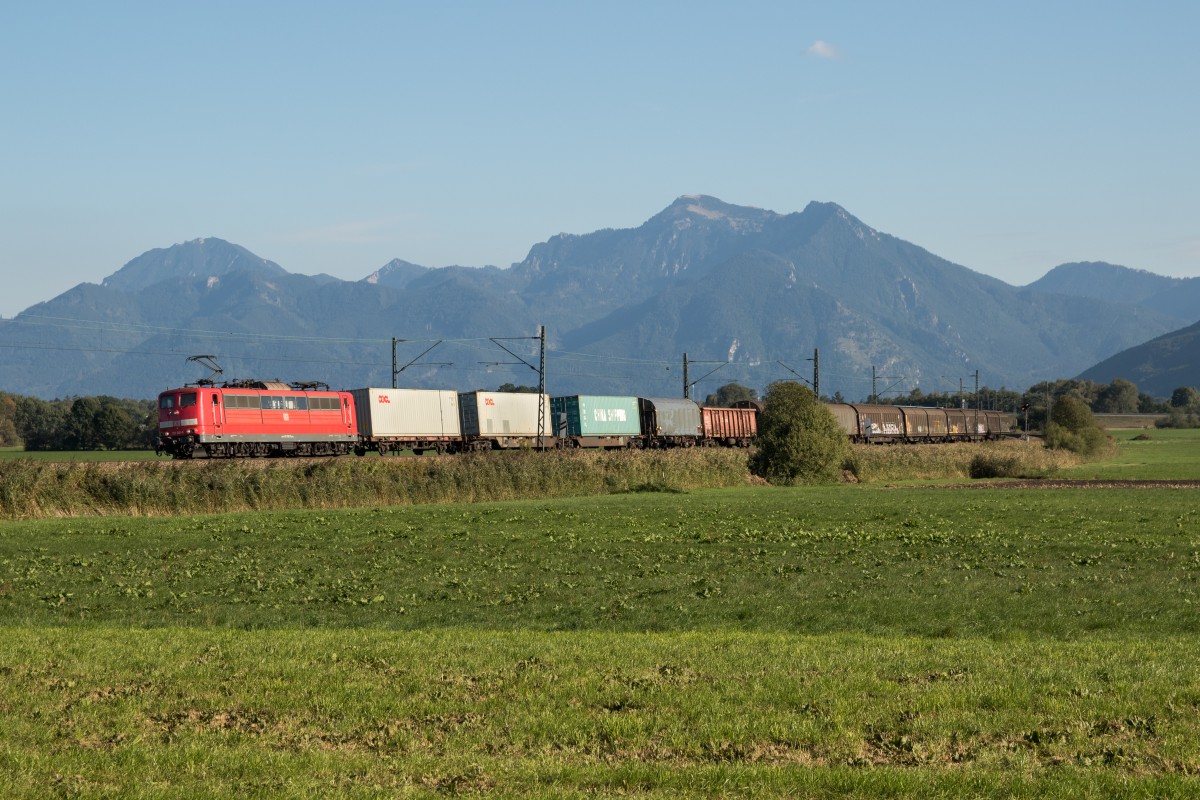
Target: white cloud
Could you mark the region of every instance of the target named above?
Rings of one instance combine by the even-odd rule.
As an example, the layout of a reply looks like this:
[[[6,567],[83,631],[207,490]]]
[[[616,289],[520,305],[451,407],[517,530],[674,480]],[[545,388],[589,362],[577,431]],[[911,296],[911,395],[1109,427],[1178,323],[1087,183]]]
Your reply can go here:
[[[808,56],[832,60],[837,59],[841,57],[841,53],[838,48],[831,44],[822,40],[816,40],[805,51]]]

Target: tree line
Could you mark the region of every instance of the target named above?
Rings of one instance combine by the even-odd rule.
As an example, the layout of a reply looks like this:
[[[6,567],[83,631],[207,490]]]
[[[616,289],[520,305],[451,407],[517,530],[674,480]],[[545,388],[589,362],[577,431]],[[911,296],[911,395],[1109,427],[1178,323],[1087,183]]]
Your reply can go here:
[[[50,400],[16,395],[0,392],[0,446],[23,446],[25,450],[103,450],[152,449],[155,445],[158,425],[155,401],[124,399],[105,396],[89,396]]]

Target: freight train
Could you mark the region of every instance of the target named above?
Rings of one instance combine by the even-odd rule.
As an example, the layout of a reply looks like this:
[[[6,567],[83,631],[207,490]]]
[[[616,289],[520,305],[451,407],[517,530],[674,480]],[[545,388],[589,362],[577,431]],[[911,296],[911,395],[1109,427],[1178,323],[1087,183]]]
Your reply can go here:
[[[587,395],[555,397],[533,393],[372,388],[332,391],[320,385],[238,380],[221,386],[204,384],[165,391],[158,398],[159,430],[156,450],[178,459],[209,457],[332,456],[373,451],[383,454],[402,451],[447,453],[522,448],[655,448],[709,446],[748,447],[755,441],[759,409],[753,402],[734,408],[704,408],[689,399]],[[880,443],[982,440],[1008,435],[1015,425],[1012,415],[995,412],[874,405],[828,404],[829,408],[851,441]]]
[[[852,441],[862,443],[895,443],[979,441],[1008,437],[1014,433],[1016,425],[1015,416],[1006,412],[965,409],[839,403],[826,406]]]

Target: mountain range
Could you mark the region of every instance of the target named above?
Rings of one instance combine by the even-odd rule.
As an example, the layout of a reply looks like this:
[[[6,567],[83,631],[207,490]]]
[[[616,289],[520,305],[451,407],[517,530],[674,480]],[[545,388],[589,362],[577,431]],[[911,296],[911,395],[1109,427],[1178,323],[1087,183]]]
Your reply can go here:
[[[834,203],[811,203],[801,212],[781,214],[698,195],[681,197],[637,228],[554,235],[510,267],[427,267],[396,259],[356,281],[295,274],[234,244],[213,237],[144,252],[97,284],[85,283],[0,323],[0,389],[46,397],[92,394],[142,397],[207,375],[184,357],[211,353],[227,369],[224,376],[323,380],[333,386],[391,385],[394,350],[400,385],[491,389],[503,382],[536,383],[538,325],[546,325],[549,350],[547,384],[550,392],[679,395],[683,388],[682,359],[686,352],[699,395],[732,380],[759,388],[778,378],[811,377],[811,357],[819,353],[821,391],[856,398],[887,388],[941,391],[972,383],[1021,389],[1042,380],[1074,376],[1127,350],[1194,324],[1200,316],[1200,279],[1176,279],[1107,264],[1064,264],[1029,286],[1017,287],[945,260],[915,245],[873,229]],[[1171,379],[1200,384],[1176,369]]]

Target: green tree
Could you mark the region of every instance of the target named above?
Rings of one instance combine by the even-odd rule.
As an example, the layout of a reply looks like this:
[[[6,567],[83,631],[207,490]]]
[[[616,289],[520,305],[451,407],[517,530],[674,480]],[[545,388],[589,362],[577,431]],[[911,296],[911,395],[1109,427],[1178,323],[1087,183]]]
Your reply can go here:
[[[1180,408],[1186,410],[1191,410],[1200,411],[1200,392],[1196,387],[1186,386],[1175,388],[1171,396],[1170,405],[1174,408]]]
[[[67,449],[80,450],[90,450],[99,449],[100,443],[96,426],[96,421],[102,409],[100,401],[95,397],[77,397],[71,405],[66,421],[66,425],[64,441]]]
[[[1111,383],[1100,388],[1092,408],[1099,413],[1122,414],[1137,412],[1139,404],[1139,395],[1137,387],[1134,383],[1117,377]]]
[[[0,392],[0,446],[11,447],[22,443],[16,427],[16,413],[17,405],[15,396]]]
[[[1092,412],[1087,403],[1074,395],[1068,394],[1058,399],[1053,405],[1049,424],[1046,426],[1045,437],[1046,446],[1052,449],[1065,449],[1087,457],[1097,456],[1108,450],[1111,440],[1104,431],[1096,422]]]
[[[768,387],[759,421],[757,449],[751,460],[751,470],[774,484],[784,485],[838,481],[849,453],[848,438],[832,414],[809,389],[795,382],[777,382]]]
[[[1200,427],[1200,392],[1196,387],[1182,386],[1175,389],[1172,393],[1168,408],[1168,417],[1156,421],[1156,427],[1163,428],[1195,428]]]
[[[705,407],[727,408],[731,407],[738,401],[758,401],[758,395],[756,390],[734,382],[721,386],[713,393],[708,395],[703,403]]]
[[[1169,403],[1144,392],[1139,392],[1138,413],[1148,414],[1165,413],[1170,411],[1171,407]]]
[[[100,407],[93,420],[93,430],[97,446],[112,450],[128,448],[135,438],[136,424],[119,401],[112,398],[101,398]]]
[[[147,449],[153,449],[157,440],[158,430],[158,415],[157,402],[153,400],[144,400],[142,401],[129,401],[134,404],[130,412],[135,424],[134,437],[131,444],[134,448]]]
[[[1074,379],[1061,379],[1054,381],[1044,382],[1033,385],[1026,393],[1026,398],[1033,398],[1034,402],[1041,402],[1048,394],[1055,402],[1059,397],[1072,396],[1082,400],[1090,406],[1094,403],[1100,390],[1100,385],[1088,380]]]
[[[57,401],[51,402],[31,397],[19,397],[17,403],[15,425],[26,450],[56,450],[64,448],[64,434],[67,405],[66,401]]]

